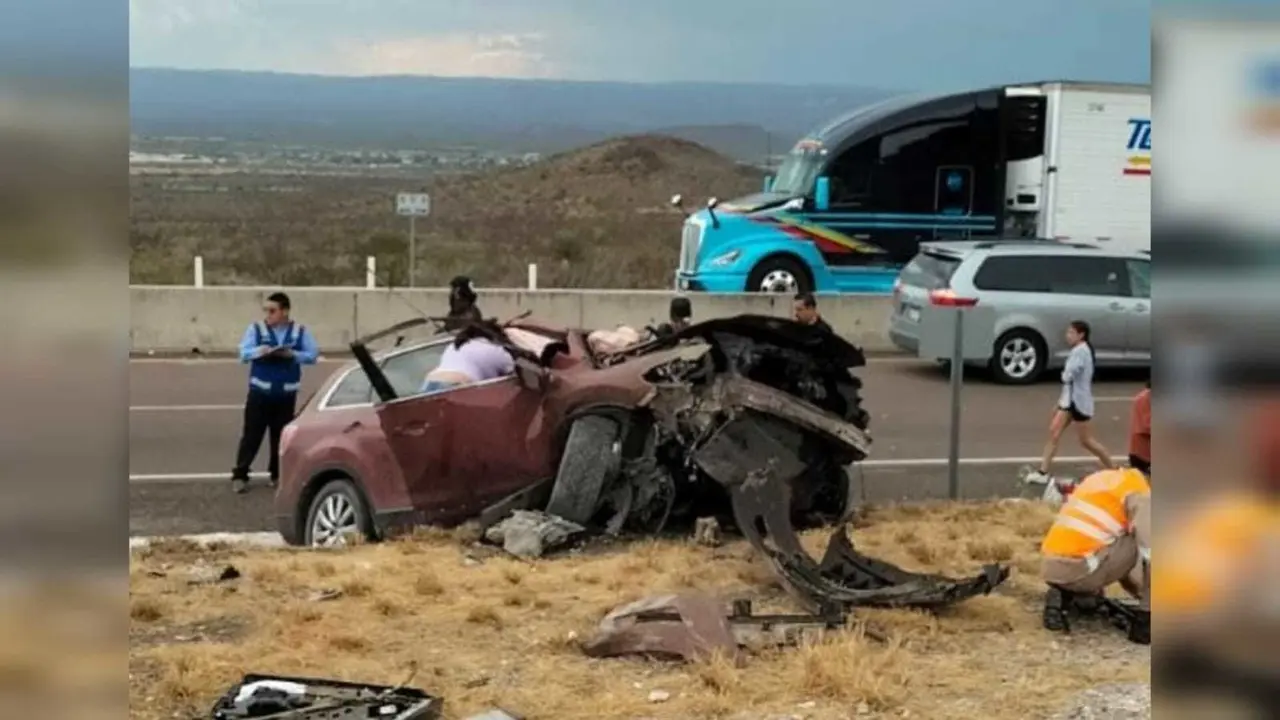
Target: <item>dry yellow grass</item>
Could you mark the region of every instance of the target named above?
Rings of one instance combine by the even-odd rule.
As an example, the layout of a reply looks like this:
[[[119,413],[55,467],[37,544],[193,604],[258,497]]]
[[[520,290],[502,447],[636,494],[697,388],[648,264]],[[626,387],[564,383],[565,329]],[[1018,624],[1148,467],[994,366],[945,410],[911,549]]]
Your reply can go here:
[[[525,562],[498,555],[470,565],[455,536],[425,532],[403,541],[333,552],[221,552],[212,562],[233,562],[245,575],[240,581],[191,587],[179,576],[198,551],[175,545],[134,556],[131,565],[131,703],[134,717],[148,720],[201,713],[246,671],[309,675],[382,683],[398,683],[413,666],[419,668],[413,684],[446,698],[446,717],[457,718],[499,704],[536,719],[711,718],[764,718],[793,715],[819,720],[858,716],[941,718],[980,716],[1006,720],[1046,717],[1074,692],[1101,683],[1145,680],[1149,674],[1148,655],[1115,632],[1082,630],[1067,639],[1040,630],[1036,550],[1051,515],[1035,503],[908,505],[870,510],[853,536],[857,547],[908,567],[957,574],[973,572],[985,562],[1005,559],[1016,567],[1013,577],[993,596],[973,599],[937,615],[911,611],[863,611],[849,629],[800,647],[761,652],[740,669],[719,658],[686,666],[632,659],[588,659],[577,648],[605,612],[620,604],[654,592],[695,589],[754,599],[761,608],[793,610],[755,554],[740,541],[712,551],[689,542],[648,541],[602,553]],[[861,621],[890,636],[886,644],[862,637]],[[647,700],[652,689],[671,694],[663,704]],[[316,592],[339,590],[337,599],[316,601]],[[814,549],[826,534],[821,531],[805,538]]]

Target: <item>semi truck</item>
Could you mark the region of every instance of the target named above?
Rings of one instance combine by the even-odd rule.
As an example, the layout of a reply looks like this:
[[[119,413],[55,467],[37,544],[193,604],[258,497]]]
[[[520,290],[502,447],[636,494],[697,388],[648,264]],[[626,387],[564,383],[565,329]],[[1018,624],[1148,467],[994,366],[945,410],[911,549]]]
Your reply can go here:
[[[757,194],[722,202],[713,199],[685,218],[675,285],[681,291],[728,292],[828,292],[890,294],[898,272],[926,241],[1044,238],[1150,250],[1151,99],[1149,85],[1057,81],[1008,85],[959,93],[896,97],[849,112],[801,138]]]

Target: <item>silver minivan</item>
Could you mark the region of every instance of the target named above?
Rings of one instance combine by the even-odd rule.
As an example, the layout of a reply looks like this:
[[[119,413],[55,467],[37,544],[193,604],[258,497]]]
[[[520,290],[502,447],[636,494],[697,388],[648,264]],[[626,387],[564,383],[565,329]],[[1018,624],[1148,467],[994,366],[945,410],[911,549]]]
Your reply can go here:
[[[920,313],[923,306],[977,304],[995,309],[996,340],[986,364],[998,382],[1024,384],[1036,381],[1046,370],[1061,368],[1069,351],[1063,334],[1072,320],[1084,320],[1091,326],[1091,339],[1099,367],[1151,367],[1150,253],[1143,251],[1129,251],[1047,240],[923,242],[919,254],[901,271],[894,290],[889,335],[895,346],[912,353],[917,353]]]

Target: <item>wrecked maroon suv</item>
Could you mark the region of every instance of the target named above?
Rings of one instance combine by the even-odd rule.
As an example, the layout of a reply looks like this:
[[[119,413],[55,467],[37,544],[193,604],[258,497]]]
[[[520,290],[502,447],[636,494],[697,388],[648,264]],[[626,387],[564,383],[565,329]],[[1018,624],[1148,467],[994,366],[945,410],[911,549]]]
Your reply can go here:
[[[697,323],[675,334],[602,356],[591,351],[585,331],[550,328],[528,319],[511,321],[491,337],[516,358],[515,375],[424,396],[417,389],[452,337],[447,335],[373,355],[367,345],[428,321],[413,320],[351,344],[357,362],[338,371],[305,406],[282,440],[282,476],[275,502],[280,531],[290,544],[324,545],[339,542],[346,533],[359,532],[372,539],[421,524],[449,525],[475,519],[488,526],[518,509],[535,509],[608,532],[656,533],[684,518],[724,515],[764,553],[791,591],[814,608],[839,603],[933,604],[983,592],[1004,578],[999,567],[965,582],[912,574],[857,555],[841,530],[819,564],[801,549],[792,524],[817,516],[842,516],[849,496],[846,466],[866,457],[870,443],[858,379],[848,370],[866,363],[861,351],[838,337],[786,319],[743,315]]]

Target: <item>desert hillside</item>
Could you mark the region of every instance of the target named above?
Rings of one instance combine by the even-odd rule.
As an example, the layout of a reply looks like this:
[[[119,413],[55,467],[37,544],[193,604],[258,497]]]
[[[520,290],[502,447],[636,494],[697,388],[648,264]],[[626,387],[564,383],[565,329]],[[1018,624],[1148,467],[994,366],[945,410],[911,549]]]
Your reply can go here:
[[[691,142],[661,135],[621,137],[551,157],[529,166],[470,175],[440,175],[416,181],[402,178],[234,173],[138,174],[131,178],[131,275],[134,283],[189,283],[192,256],[203,255],[209,284],[349,285],[363,283],[364,257],[377,256],[383,283],[403,284],[407,277],[408,220],[392,213],[395,192],[423,189],[432,195],[432,216],[417,223],[418,284],[439,285],[458,272],[470,274],[483,286],[516,286],[524,284],[527,263],[538,262],[540,285],[571,287],[669,287],[678,252],[681,217],[666,202],[679,191],[695,205],[714,195],[725,199],[759,189],[763,174]]]

